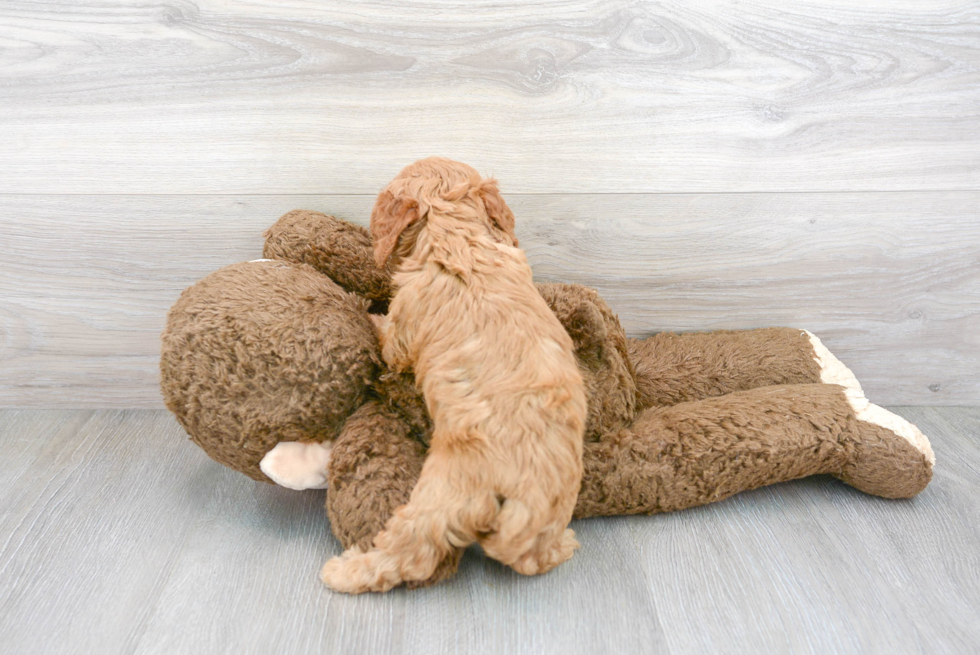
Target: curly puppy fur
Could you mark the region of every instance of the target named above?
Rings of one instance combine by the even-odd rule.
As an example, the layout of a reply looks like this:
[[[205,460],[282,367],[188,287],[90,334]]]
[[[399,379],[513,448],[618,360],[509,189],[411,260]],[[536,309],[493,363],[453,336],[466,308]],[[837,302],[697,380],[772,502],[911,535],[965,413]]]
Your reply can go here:
[[[355,547],[325,564],[320,576],[328,586],[344,592],[385,591],[401,583],[427,580],[453,551],[478,541],[488,555],[528,576],[545,572],[571,557],[578,544],[568,526],[581,484],[583,441],[587,412],[585,389],[569,336],[533,284],[531,270],[513,232],[514,218],[492,180],[484,180],[470,166],[434,157],[408,166],[379,196],[370,219],[378,265],[392,264],[396,292],[381,328],[382,357],[396,372],[412,368],[433,422],[430,450],[408,504],[398,509],[366,553]]]
[[[537,290],[572,339],[574,351],[585,386],[588,408],[584,442],[598,441],[602,436],[627,426],[633,421],[637,410],[637,381],[630,358],[629,342],[616,316],[595,290],[575,284],[538,284]],[[413,437],[428,446],[433,428],[424,402],[411,371],[396,372],[383,370],[372,386],[373,393],[408,423]]]

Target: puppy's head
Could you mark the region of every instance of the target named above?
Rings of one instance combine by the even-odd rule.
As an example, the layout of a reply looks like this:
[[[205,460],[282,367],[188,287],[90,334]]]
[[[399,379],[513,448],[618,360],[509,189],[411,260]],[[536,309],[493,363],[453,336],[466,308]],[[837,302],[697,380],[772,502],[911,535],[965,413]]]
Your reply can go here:
[[[440,157],[431,157],[416,162],[403,169],[379,195],[372,211],[370,225],[374,243],[375,260],[380,267],[386,266],[396,249],[410,252],[420,229],[432,211],[468,218],[482,219],[493,234],[517,246],[517,240],[514,234],[514,216],[500,194],[495,179],[482,179],[475,169],[465,164]],[[399,239],[404,236],[403,243],[399,244]]]

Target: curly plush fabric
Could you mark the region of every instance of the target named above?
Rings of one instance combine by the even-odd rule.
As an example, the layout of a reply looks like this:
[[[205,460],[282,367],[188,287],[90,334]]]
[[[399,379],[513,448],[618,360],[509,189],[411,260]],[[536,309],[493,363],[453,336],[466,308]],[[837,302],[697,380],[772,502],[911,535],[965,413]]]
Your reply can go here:
[[[866,493],[895,499],[914,496],[929,485],[935,461],[927,440],[910,422],[868,403],[852,373],[806,331],[787,328],[684,334],[662,333],[644,340],[626,339],[616,317],[594,291],[572,285],[539,285],[539,290],[571,336],[589,394],[588,434],[584,454],[584,477],[575,513],[578,517],[670,511],[719,500],[741,491],[815,473],[831,474]],[[290,212],[269,237],[292,246],[279,251],[282,262],[236,265],[213,274],[184,293],[169,315],[161,367],[163,395],[193,440],[218,461],[261,480],[258,460],[281,440],[336,438],[329,467],[327,503],[332,529],[345,547],[367,547],[393,511],[407,501],[424,460],[430,420],[410,373],[395,374],[378,365],[378,348],[367,309],[369,292],[376,308],[386,300],[387,272],[376,267],[364,230],[323,214]],[[451,575],[458,559],[445,559],[429,583]],[[337,274],[352,294],[346,293],[326,276]],[[304,264],[304,258],[321,263],[318,270]],[[313,317],[324,326],[307,325]]]
[[[800,384],[821,382],[820,368],[814,357],[808,334],[804,331],[792,328],[763,328],[752,330],[674,334],[667,332],[657,334],[644,340],[629,339],[629,357],[636,365],[638,407],[665,406],[770,385]]]
[[[162,338],[161,387],[165,403],[194,441],[214,459],[257,480],[271,482],[258,467],[263,456],[281,441],[334,439],[350,414],[365,401],[370,383],[376,378],[380,365],[376,335],[367,314],[367,301],[347,292],[311,267],[268,260],[226,266],[185,290],[170,311]]]
[[[318,212],[305,210],[294,210],[284,215],[266,231],[263,256],[267,258],[309,264],[348,291],[373,301],[385,301],[391,296],[390,275],[388,271],[374,265],[370,234],[367,229]]]

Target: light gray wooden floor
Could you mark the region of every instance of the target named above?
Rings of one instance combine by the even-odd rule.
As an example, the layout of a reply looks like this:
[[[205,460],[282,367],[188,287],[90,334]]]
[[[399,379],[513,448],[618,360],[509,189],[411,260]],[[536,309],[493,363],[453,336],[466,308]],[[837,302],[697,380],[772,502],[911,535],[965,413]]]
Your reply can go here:
[[[323,559],[339,551],[322,508],[322,492],[294,492],[251,481],[210,461],[188,441],[170,415],[162,411],[5,410],[0,420],[0,651],[8,653],[451,653],[977,653],[980,647],[980,408],[898,408],[932,438],[939,465],[932,486],[912,501],[889,501],[866,496],[830,478],[813,478],[746,493],[715,505],[668,515],[587,520],[575,524],[583,547],[571,562],[540,578],[526,579],[473,552],[468,554],[456,579],[432,589],[355,597],[336,595],[323,588],[315,575]]]

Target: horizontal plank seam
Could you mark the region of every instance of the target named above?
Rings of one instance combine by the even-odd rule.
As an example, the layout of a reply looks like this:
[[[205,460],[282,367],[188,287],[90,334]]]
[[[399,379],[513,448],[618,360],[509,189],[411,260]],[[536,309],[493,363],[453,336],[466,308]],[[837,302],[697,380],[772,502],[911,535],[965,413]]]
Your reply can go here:
[[[0,403],[0,412],[7,411],[130,411],[167,411],[161,400],[157,405],[152,406],[140,404],[100,405],[96,406],[84,405],[21,405],[13,404],[9,405]],[[903,409],[980,409],[976,402],[968,402],[937,405],[923,403],[919,404],[904,404],[900,405],[882,404],[884,408],[894,412]]]
[[[766,190],[744,191],[621,191],[599,192],[569,192],[561,191],[539,192],[504,192],[509,196],[674,196],[736,195],[836,195],[872,193],[879,194],[913,194],[930,193],[934,194],[955,193],[980,193],[980,186],[973,188],[929,189],[904,189],[900,190],[874,189],[841,190],[837,191],[816,190],[772,191]],[[26,193],[0,192],[0,197],[189,197],[295,197],[318,196],[375,197],[376,193],[353,193],[318,191],[304,192],[260,193],[249,192],[235,193],[65,193],[30,192]]]

